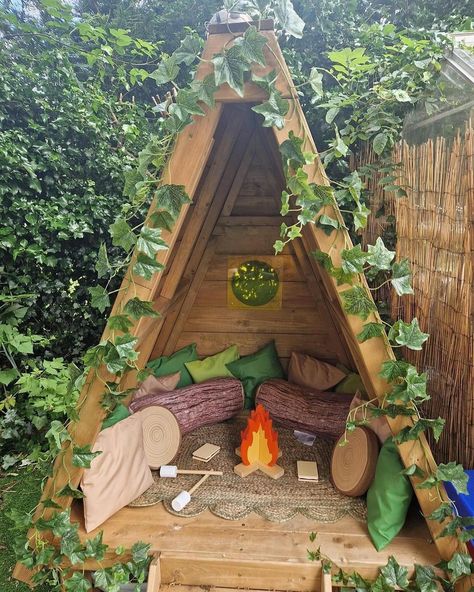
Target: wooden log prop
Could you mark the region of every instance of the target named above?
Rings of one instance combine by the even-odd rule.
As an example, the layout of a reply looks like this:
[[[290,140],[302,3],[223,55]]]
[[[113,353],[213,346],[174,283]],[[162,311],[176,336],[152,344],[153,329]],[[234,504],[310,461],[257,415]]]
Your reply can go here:
[[[172,391],[159,393],[143,397],[131,403],[129,410],[134,413],[153,406],[160,406],[169,410],[175,417],[182,435],[203,426],[210,425],[227,420],[242,411],[244,402],[244,394],[241,382],[233,378],[218,378]]]
[[[269,413],[274,422],[283,426],[315,434],[326,438],[337,439],[342,435],[345,429],[345,424],[352,400],[354,395],[348,394],[325,392],[307,389],[280,379],[273,379],[263,383],[259,388],[256,395],[256,404],[262,404]]]

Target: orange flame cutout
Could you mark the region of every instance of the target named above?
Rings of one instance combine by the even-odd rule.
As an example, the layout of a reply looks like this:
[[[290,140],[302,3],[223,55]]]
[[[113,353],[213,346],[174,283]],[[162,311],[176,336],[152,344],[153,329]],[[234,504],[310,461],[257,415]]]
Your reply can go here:
[[[279,451],[278,444],[278,434],[272,427],[272,421],[269,414],[260,403],[256,409],[252,411],[248,420],[247,426],[241,433],[241,443],[240,452],[243,465],[249,465],[258,462],[271,466],[275,465],[278,458]]]

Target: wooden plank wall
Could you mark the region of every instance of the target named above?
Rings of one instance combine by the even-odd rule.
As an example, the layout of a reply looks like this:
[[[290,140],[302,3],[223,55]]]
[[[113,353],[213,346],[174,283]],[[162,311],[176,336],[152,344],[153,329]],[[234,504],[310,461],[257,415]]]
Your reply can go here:
[[[227,269],[229,257],[273,255],[273,243],[279,236],[279,227],[282,221],[278,204],[282,188],[279,172],[274,170],[273,160],[263,147],[259,122],[253,121],[254,134],[242,156],[241,172],[245,165],[245,173],[240,179],[237,172],[232,186],[237,194],[227,197],[216,216],[217,222],[208,238],[206,269],[185,270],[182,281],[187,281],[195,294],[188,294],[187,302],[168,321],[167,344],[163,339],[163,334],[157,339],[152,357],[169,353],[195,341],[201,356],[211,355],[233,344],[239,345],[241,355],[252,353],[274,338],[283,364],[286,368],[291,351],[305,352],[318,358],[354,367],[352,360],[347,352],[341,332],[335,325],[324,301],[319,278],[315,276],[307,255],[300,245],[289,245],[280,257],[283,263],[282,286],[282,306],[280,310],[257,309],[249,307],[242,310],[232,309],[227,306]],[[252,120],[253,115],[249,108],[245,116]],[[218,145],[211,159],[220,153]],[[173,273],[172,265],[169,273]]]

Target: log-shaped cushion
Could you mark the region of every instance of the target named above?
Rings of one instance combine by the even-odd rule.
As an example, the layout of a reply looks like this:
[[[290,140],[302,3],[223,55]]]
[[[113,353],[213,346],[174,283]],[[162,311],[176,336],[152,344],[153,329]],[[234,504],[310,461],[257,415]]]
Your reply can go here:
[[[347,434],[345,444],[340,445],[345,441],[344,437],[337,443],[333,451],[331,466],[331,479],[335,487],[342,493],[349,496],[359,496],[366,493],[374,478],[379,450],[378,439],[373,431],[364,427],[359,427]]]
[[[259,387],[256,397],[256,404],[262,403],[275,423],[279,423],[283,426],[312,433],[329,438],[339,438],[345,429],[345,424],[353,396],[328,392],[324,392],[313,389],[309,390],[280,379],[273,379],[265,382]]]
[[[174,414],[181,430],[182,435],[199,427],[225,421],[240,412],[243,408],[244,397],[242,384],[234,378],[219,378],[192,385],[173,391],[143,397],[132,402],[129,407],[130,411],[134,413],[151,406],[158,405],[163,406]]]

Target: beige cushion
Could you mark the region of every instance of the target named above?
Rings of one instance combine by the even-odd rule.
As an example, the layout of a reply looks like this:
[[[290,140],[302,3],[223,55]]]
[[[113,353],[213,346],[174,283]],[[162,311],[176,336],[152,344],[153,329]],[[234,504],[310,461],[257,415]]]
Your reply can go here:
[[[310,389],[327,390],[334,386],[345,378],[346,374],[334,366],[325,362],[323,362],[305,354],[292,352],[288,372],[288,380],[293,383]]]
[[[103,451],[100,455],[93,459],[90,469],[85,469],[81,484],[83,492],[86,496],[84,500],[84,511],[86,532],[92,531],[115,513],[140,495],[154,483],[153,477],[144,453],[141,416],[138,412],[113,426],[101,431],[92,449],[94,452]]]
[[[133,401],[148,395],[155,395],[162,392],[167,392],[175,390],[180,380],[180,372],[176,372],[176,373],[160,377],[156,377],[152,375],[148,376],[141,384],[138,390],[134,394],[132,398]]]
[[[382,445],[388,437],[392,435],[390,428],[386,419],[384,416],[376,417],[371,417],[370,408],[375,406],[369,403],[367,409],[361,408],[356,411],[355,416],[350,418],[359,421],[364,421],[364,415],[367,422],[366,426],[372,430],[377,436]],[[363,399],[359,392],[357,392],[352,401],[350,409],[352,410],[366,402]]]

